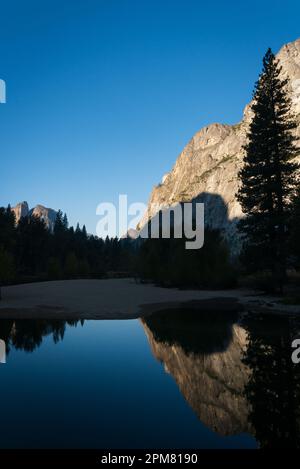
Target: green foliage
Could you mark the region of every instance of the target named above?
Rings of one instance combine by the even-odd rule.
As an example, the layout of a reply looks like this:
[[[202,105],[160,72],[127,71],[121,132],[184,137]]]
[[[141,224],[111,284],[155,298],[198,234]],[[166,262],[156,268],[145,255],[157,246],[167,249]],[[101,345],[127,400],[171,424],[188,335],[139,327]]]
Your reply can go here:
[[[8,283],[12,280],[13,280],[15,275],[15,271],[13,257],[10,253],[6,251],[2,248],[0,248],[0,301],[2,298],[1,285],[4,284]]]
[[[7,209],[0,207],[0,246],[4,247],[10,251],[14,248],[15,240],[15,217],[9,206]]]
[[[88,259],[83,259],[79,261],[78,266],[78,271],[80,276],[85,278],[89,276],[90,274],[90,266],[88,261],[86,260]]]
[[[277,289],[277,283],[271,271],[256,271],[256,272],[246,275],[241,276],[239,280],[239,286],[246,288],[255,289],[260,290],[265,293],[275,293]]]
[[[102,278],[107,271],[126,271],[132,263],[132,246],[126,242],[108,238],[104,240],[88,234],[84,225],[81,229],[78,224],[76,230],[69,226],[67,216],[59,210],[53,232],[49,231],[42,220],[36,217],[23,217],[16,227],[14,213],[8,208],[0,208],[0,249],[4,250],[14,261],[16,275],[13,277],[6,275],[5,282],[15,281],[21,282],[29,278],[33,280],[48,279],[52,280],[84,277]]]
[[[13,256],[2,248],[0,250],[0,283],[5,283],[9,282],[14,279],[15,272]]]
[[[29,217],[22,217],[16,229],[16,248],[15,252],[16,256],[16,260],[20,271],[25,274],[39,273],[43,271],[46,261],[48,252],[48,247],[50,238],[50,234],[44,223],[40,218],[33,216]]]
[[[189,250],[185,249],[185,239],[149,239],[144,242],[141,247],[137,257],[137,271],[143,280],[150,280],[165,286],[194,287],[225,288],[233,286],[235,282],[235,273],[230,261],[228,248],[218,231],[207,230],[205,234],[204,248],[197,250]]]
[[[13,253],[15,246],[16,231],[15,226],[15,217],[9,206],[7,209],[0,207],[0,300],[1,298],[1,284],[6,284],[10,282],[14,279],[15,275],[15,269]]]
[[[61,210],[58,210],[54,226],[54,232],[56,235],[62,233],[64,233],[68,227],[68,223],[66,215],[64,216]]]
[[[294,264],[299,270],[300,266],[300,186],[299,186],[293,199],[293,204],[291,216],[290,228],[291,234],[290,243],[290,247],[291,253],[294,258]]]
[[[62,269],[61,264],[59,259],[55,257],[50,257],[48,261],[48,266],[47,273],[48,277],[50,280],[54,280],[61,279],[62,277]]]
[[[288,226],[291,204],[291,198],[295,190],[296,182],[295,176],[298,166],[293,160],[298,152],[292,132],[296,125],[290,112],[291,104],[287,92],[287,81],[279,78],[281,69],[271,50],[268,50],[263,61],[263,71],[256,85],[252,110],[254,114],[248,135],[248,142],[245,148],[244,166],[240,172],[241,185],[238,195],[239,201],[246,216],[241,220],[239,227],[244,237],[244,262],[250,261],[250,270],[262,268],[271,271],[278,286],[282,287],[285,280],[287,253]]]
[[[66,258],[65,267],[64,272],[65,270],[65,275],[69,278],[73,278],[79,275],[79,265],[78,260],[74,252],[69,252]]]

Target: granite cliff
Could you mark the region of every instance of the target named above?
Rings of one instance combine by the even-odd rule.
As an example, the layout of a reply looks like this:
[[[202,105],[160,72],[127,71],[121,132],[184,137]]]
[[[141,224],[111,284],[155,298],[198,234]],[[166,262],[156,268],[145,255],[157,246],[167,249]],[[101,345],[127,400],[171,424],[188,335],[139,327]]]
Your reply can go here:
[[[239,183],[238,178],[238,172],[243,162],[243,146],[246,141],[249,124],[251,120],[251,103],[245,107],[242,121],[235,125],[230,125],[214,123],[203,128],[195,134],[179,156],[172,170],[167,174],[163,176],[161,183],[154,187],[151,194],[146,214],[138,225],[138,229],[142,228],[149,219],[153,218],[158,211],[166,209],[181,202],[194,200],[205,203],[205,219],[206,225],[223,231],[233,249],[239,249],[238,239],[236,229],[236,222],[243,216],[241,208],[236,197]],[[289,90],[296,118],[299,123],[296,133],[300,136],[300,39],[282,46],[277,56],[282,67],[282,78],[289,78]]]

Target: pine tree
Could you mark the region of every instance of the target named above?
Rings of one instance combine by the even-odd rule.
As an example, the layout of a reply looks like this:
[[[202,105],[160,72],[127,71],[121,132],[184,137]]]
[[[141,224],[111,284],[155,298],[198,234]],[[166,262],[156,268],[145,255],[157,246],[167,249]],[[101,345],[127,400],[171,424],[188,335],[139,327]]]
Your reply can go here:
[[[14,277],[15,273],[14,266],[14,262],[13,257],[10,253],[6,251],[1,247],[0,248],[0,301],[2,298],[2,293],[1,289],[2,283],[11,281]]]
[[[296,125],[291,112],[291,104],[287,91],[288,80],[282,80],[280,76],[281,68],[270,48],[263,59],[263,69],[255,88],[252,108],[253,114],[248,135],[248,142],[245,148],[244,165],[239,174],[241,185],[238,195],[245,217],[240,223],[239,227],[244,239],[244,246],[255,270],[262,269],[271,271],[275,286],[281,290],[285,280],[286,272],[287,244],[288,232],[287,228],[292,196],[295,190],[298,165],[292,160],[299,151],[296,146],[296,139],[293,134]]]
[[[86,227],[87,226],[83,225],[82,232],[82,238],[85,242],[86,241],[88,237]]]
[[[61,210],[57,210],[59,211],[57,212],[54,227],[54,234],[58,234],[65,231],[64,219],[63,214]]]
[[[291,232],[290,247],[294,262],[294,264],[298,269],[300,266],[300,242],[299,244],[300,236],[300,187],[298,187],[297,191],[293,199],[293,203],[291,219],[291,227],[290,225]]]
[[[73,278],[77,276],[78,274],[78,269],[79,269],[77,256],[76,255],[74,252],[69,252],[71,253],[68,253],[65,264],[65,274],[67,277],[68,278]]]
[[[81,235],[81,231],[79,223],[77,223],[75,231],[75,233],[79,238]]]
[[[63,226],[65,231],[67,231],[69,226],[68,217],[67,219],[67,214],[65,213],[62,220]]]

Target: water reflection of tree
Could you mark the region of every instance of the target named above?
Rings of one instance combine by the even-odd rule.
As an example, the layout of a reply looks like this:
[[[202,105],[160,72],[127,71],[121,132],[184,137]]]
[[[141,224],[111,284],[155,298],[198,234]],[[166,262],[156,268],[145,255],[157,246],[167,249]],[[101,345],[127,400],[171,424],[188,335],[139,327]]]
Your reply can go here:
[[[249,335],[249,343],[243,361],[250,367],[251,375],[245,389],[246,395],[251,407],[249,418],[254,429],[256,439],[262,448],[292,447],[290,448],[300,447],[299,427],[300,421],[300,365],[293,364],[291,357],[292,350],[291,345],[293,338],[290,331],[289,321],[285,318],[260,317],[255,319],[248,320],[246,325]]]
[[[27,352],[32,352],[41,345],[45,337],[52,335],[54,343],[56,343],[63,339],[67,325],[72,326],[77,326],[79,320],[70,320],[66,321],[62,320],[53,320],[39,319],[35,320],[27,319],[22,320],[0,320],[0,338],[6,342],[7,354],[12,347],[18,350],[23,350]],[[84,321],[80,321],[83,326]]]

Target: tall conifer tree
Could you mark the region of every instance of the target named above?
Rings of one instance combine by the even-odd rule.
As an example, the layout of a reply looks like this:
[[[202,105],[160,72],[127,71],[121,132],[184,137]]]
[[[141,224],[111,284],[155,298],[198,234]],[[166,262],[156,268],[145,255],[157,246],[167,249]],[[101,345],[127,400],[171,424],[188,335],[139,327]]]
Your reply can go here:
[[[255,269],[266,269],[271,271],[277,287],[281,289],[285,281],[287,252],[288,224],[291,201],[296,185],[296,174],[299,166],[293,160],[298,152],[293,131],[296,126],[291,110],[291,104],[287,91],[288,80],[280,78],[281,67],[272,52],[269,48],[263,60],[263,70],[255,87],[252,107],[253,115],[248,134],[248,142],[245,148],[244,164],[239,174],[241,185],[238,195],[245,217],[240,223],[239,227],[244,237],[245,250]]]

